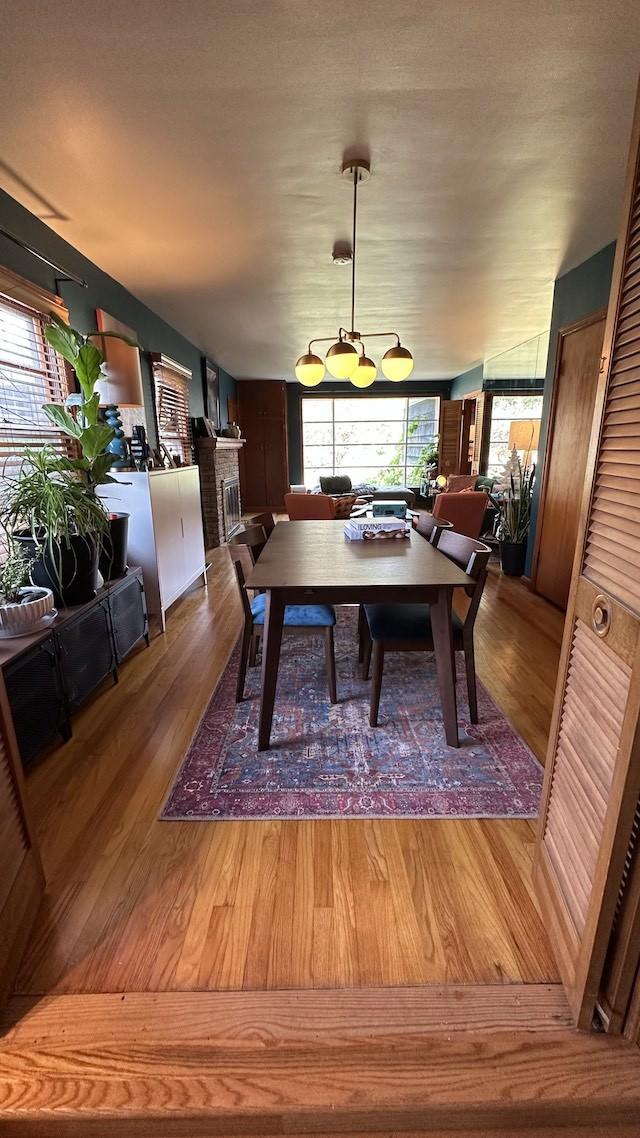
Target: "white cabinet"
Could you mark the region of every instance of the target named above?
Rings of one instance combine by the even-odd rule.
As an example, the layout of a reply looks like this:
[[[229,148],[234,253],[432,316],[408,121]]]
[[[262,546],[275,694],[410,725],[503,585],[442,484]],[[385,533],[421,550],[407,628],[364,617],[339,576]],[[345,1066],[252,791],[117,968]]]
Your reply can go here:
[[[142,565],[149,613],[159,617],[164,630],[166,610],[201,574],[206,585],[204,543],[198,466],[189,466],[170,470],[113,473],[119,485],[102,486],[99,491],[111,510],[129,513],[128,557],[129,563]]]

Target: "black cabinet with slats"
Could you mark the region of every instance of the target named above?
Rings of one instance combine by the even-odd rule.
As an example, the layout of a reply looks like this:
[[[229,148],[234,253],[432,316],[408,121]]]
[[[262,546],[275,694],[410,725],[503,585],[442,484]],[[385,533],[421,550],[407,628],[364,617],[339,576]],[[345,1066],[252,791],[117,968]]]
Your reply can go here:
[[[66,740],[70,735],[69,718],[58,665],[56,640],[53,635],[49,635],[46,639],[21,655],[4,668],[5,683],[22,760],[26,763],[36,756],[43,747],[59,734]]]
[[[148,635],[146,600],[141,576],[129,576],[110,593],[109,598],[116,662],[120,663],[143,637]]]
[[[65,624],[58,635],[61,671],[65,695],[71,709],[80,705],[102,680],[111,674],[116,679],[116,659],[111,628],[109,597],[106,597],[75,618]]]
[[[17,739],[23,763],[27,764],[48,744],[60,736],[66,740],[71,736],[71,714],[108,676],[118,679],[118,665],[142,639],[149,640],[145,597],[141,569],[130,569],[126,577],[104,586],[92,602],[62,611],[50,632],[0,643],[0,665],[3,671]]]

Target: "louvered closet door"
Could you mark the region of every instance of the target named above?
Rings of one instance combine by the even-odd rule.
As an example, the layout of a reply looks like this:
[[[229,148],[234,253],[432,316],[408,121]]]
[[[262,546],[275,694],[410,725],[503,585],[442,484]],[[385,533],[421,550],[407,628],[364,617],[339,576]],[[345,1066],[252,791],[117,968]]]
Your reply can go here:
[[[25,812],[22,773],[3,680],[0,673],[0,1007],[4,1002],[9,992],[23,952],[43,893],[44,885],[39,857],[31,836]]]
[[[539,896],[577,1024],[590,1027],[619,896],[640,789],[640,180],[638,165],[639,116],[637,107],[621,233],[619,238],[585,487],[585,495],[572,580],[546,772],[537,847],[536,880]]]

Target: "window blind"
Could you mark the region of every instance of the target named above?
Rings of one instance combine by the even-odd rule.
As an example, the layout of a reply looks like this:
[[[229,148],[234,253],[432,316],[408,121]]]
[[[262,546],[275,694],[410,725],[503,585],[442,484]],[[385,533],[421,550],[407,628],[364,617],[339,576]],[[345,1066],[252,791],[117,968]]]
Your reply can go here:
[[[189,383],[192,373],[163,355],[153,360],[156,407],[159,441],[165,445],[170,454],[178,456],[184,466],[193,463],[192,446],[192,437],[189,406]]]
[[[59,453],[70,456],[74,453],[72,441],[52,425],[41,408],[44,402],[63,402],[70,391],[64,362],[46,342],[43,332],[49,320],[49,315],[12,296],[0,293],[0,478],[17,473],[25,447],[36,448],[46,444],[53,446]]]

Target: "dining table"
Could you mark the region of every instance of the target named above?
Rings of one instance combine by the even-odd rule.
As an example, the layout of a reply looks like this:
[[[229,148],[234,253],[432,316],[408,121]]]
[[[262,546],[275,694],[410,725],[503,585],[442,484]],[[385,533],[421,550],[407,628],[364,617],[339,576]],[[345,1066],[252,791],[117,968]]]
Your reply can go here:
[[[263,642],[258,751],[269,749],[285,611],[286,605],[333,604],[361,604],[385,602],[416,602],[429,604],[444,729],[447,745],[459,747],[452,623],[452,597],[454,589],[475,584],[471,577],[415,531],[400,539],[347,540],[342,520],[278,521],[246,581],[246,587],[266,592]]]

